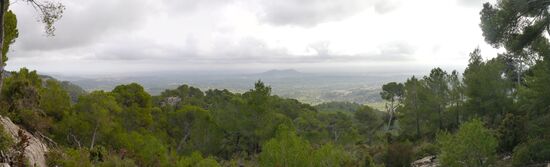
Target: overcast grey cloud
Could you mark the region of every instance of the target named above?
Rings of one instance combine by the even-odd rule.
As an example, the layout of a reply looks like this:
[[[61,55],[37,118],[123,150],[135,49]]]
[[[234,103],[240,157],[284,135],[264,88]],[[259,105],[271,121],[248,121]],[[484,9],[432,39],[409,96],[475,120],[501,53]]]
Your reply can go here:
[[[11,6],[18,16],[19,21],[20,37],[12,48],[7,68],[11,70],[26,66],[40,71],[61,73],[68,72],[76,73],[83,72],[91,73],[118,70],[128,72],[143,70],[176,70],[212,68],[220,69],[229,68],[235,69],[242,68],[264,70],[270,68],[327,68],[362,67],[369,69],[373,64],[378,68],[386,66],[397,67],[402,63],[411,66],[464,66],[467,61],[467,53],[477,46],[481,46],[484,52],[493,53],[484,43],[478,26],[481,3],[475,6],[475,0],[452,0],[448,1],[434,0],[415,1],[399,0],[281,0],[274,1],[258,0],[60,0],[67,8],[64,17],[56,25],[57,29],[55,37],[49,38],[44,35],[42,26],[38,21],[36,12],[24,3],[17,3]]]
[[[48,50],[63,49],[85,45],[92,44],[101,38],[106,37],[115,33],[127,32],[133,29],[137,29],[144,24],[138,24],[145,22],[153,13],[151,11],[154,2],[147,0],[142,0],[139,4],[132,0],[116,0],[112,1],[100,0],[96,1],[80,0],[74,0],[70,1],[62,1],[67,8],[63,17],[56,25],[57,31],[55,39],[45,38],[40,26],[27,26],[37,24],[35,19],[27,19],[37,16],[34,10],[27,6],[16,6],[17,14],[20,18],[26,18],[21,20],[19,25],[21,33],[19,45],[25,50]]]
[[[398,1],[394,0],[373,0],[369,1],[365,0],[342,0],[338,1],[332,0],[279,0],[277,1],[261,1],[260,6],[262,10],[259,16],[263,20],[276,25],[314,26],[327,21],[337,21],[369,9],[370,8],[374,8],[376,12],[384,14],[393,10],[398,6]]]

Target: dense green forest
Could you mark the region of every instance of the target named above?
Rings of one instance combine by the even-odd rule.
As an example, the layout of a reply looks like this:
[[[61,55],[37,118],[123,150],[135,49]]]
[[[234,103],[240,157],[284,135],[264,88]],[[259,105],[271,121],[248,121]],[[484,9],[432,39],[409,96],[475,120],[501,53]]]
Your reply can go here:
[[[485,3],[481,13],[481,28],[486,41],[495,47],[502,47],[507,51],[491,59],[484,58],[479,49],[475,49],[470,53],[468,66],[463,72],[443,70],[437,67],[424,76],[412,76],[403,83],[391,82],[383,85],[380,96],[386,103],[384,112],[368,106],[345,102],[332,102],[314,106],[295,100],[272,95],[271,87],[262,81],[253,82],[254,88],[240,94],[218,89],[202,90],[186,85],[163,91],[159,96],[151,96],[141,85],[134,83],[120,85],[110,91],[85,92],[76,85],[41,76],[36,72],[24,68],[16,72],[10,72],[2,82],[0,97],[0,116],[7,117],[33,134],[46,140],[50,149],[46,156],[48,166],[325,166],[382,166],[391,167],[410,166],[413,161],[429,156],[436,156],[441,166],[545,166],[550,160],[550,43],[548,39],[550,24],[549,2],[544,0],[521,1],[515,0],[502,0],[495,4]],[[23,135],[18,139],[12,138],[0,127],[0,153],[15,153],[10,164],[14,166],[32,166],[20,150],[27,146],[28,138]],[[5,28],[3,57],[7,54],[7,46],[15,41],[17,34],[15,14],[7,11]]]

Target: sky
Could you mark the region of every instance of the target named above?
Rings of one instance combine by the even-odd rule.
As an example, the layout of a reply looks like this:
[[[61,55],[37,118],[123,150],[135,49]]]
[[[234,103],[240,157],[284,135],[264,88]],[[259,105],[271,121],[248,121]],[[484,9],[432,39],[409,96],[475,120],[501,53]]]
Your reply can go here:
[[[479,14],[484,0],[290,0],[59,0],[66,8],[63,18],[57,23],[55,37],[46,37],[42,23],[37,21],[39,15],[31,6],[23,1],[15,1],[10,8],[17,14],[20,36],[10,50],[7,70],[15,70],[25,67],[44,73],[63,75],[87,75],[132,74],[147,72],[177,71],[186,72],[206,71],[215,72],[225,71],[258,72],[273,69],[294,69],[307,72],[380,73],[427,73],[432,67],[441,67],[447,70],[462,70],[467,66],[469,52],[479,47],[486,58],[494,57],[499,52],[485,43],[479,25]]]

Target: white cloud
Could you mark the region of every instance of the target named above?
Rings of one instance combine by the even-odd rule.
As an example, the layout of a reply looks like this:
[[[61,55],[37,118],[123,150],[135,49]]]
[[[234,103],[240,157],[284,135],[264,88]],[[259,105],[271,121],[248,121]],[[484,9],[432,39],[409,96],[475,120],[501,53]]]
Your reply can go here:
[[[14,70],[25,65],[43,72],[70,73],[103,73],[109,71],[172,70],[242,68],[264,69],[277,67],[315,69],[337,68],[361,71],[367,70],[376,71],[402,67],[405,72],[411,69],[428,69],[435,66],[462,68],[466,65],[469,52],[479,45],[486,56],[495,55],[495,50],[484,44],[479,27],[479,11],[481,7],[462,5],[462,0],[452,1],[430,0],[415,1],[397,0],[346,0],[342,1],[324,0],[288,0],[274,1],[252,0],[181,0],[142,0],[138,2],[130,0],[62,0],[67,7],[65,15],[57,26],[57,36],[50,38],[45,37],[32,9],[19,2],[12,7],[18,16],[21,35],[10,54],[8,69]]]

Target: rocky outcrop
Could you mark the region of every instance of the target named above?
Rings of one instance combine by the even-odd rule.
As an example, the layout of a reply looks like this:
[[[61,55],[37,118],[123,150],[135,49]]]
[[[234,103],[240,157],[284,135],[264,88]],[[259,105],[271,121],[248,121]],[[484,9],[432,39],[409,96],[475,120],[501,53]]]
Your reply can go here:
[[[31,166],[44,167],[46,167],[46,162],[45,155],[48,151],[48,147],[44,142],[27,131],[25,129],[21,128],[13,123],[10,119],[2,116],[0,116],[0,124],[4,126],[5,132],[9,134],[13,138],[15,142],[18,142],[19,138],[18,133],[21,129],[23,133],[23,134],[30,138],[29,139],[28,145],[25,149],[25,156],[29,161]],[[0,166],[1,167],[2,163]]]
[[[414,167],[439,167],[440,165],[436,157],[437,156],[428,156],[411,163],[411,166]]]

